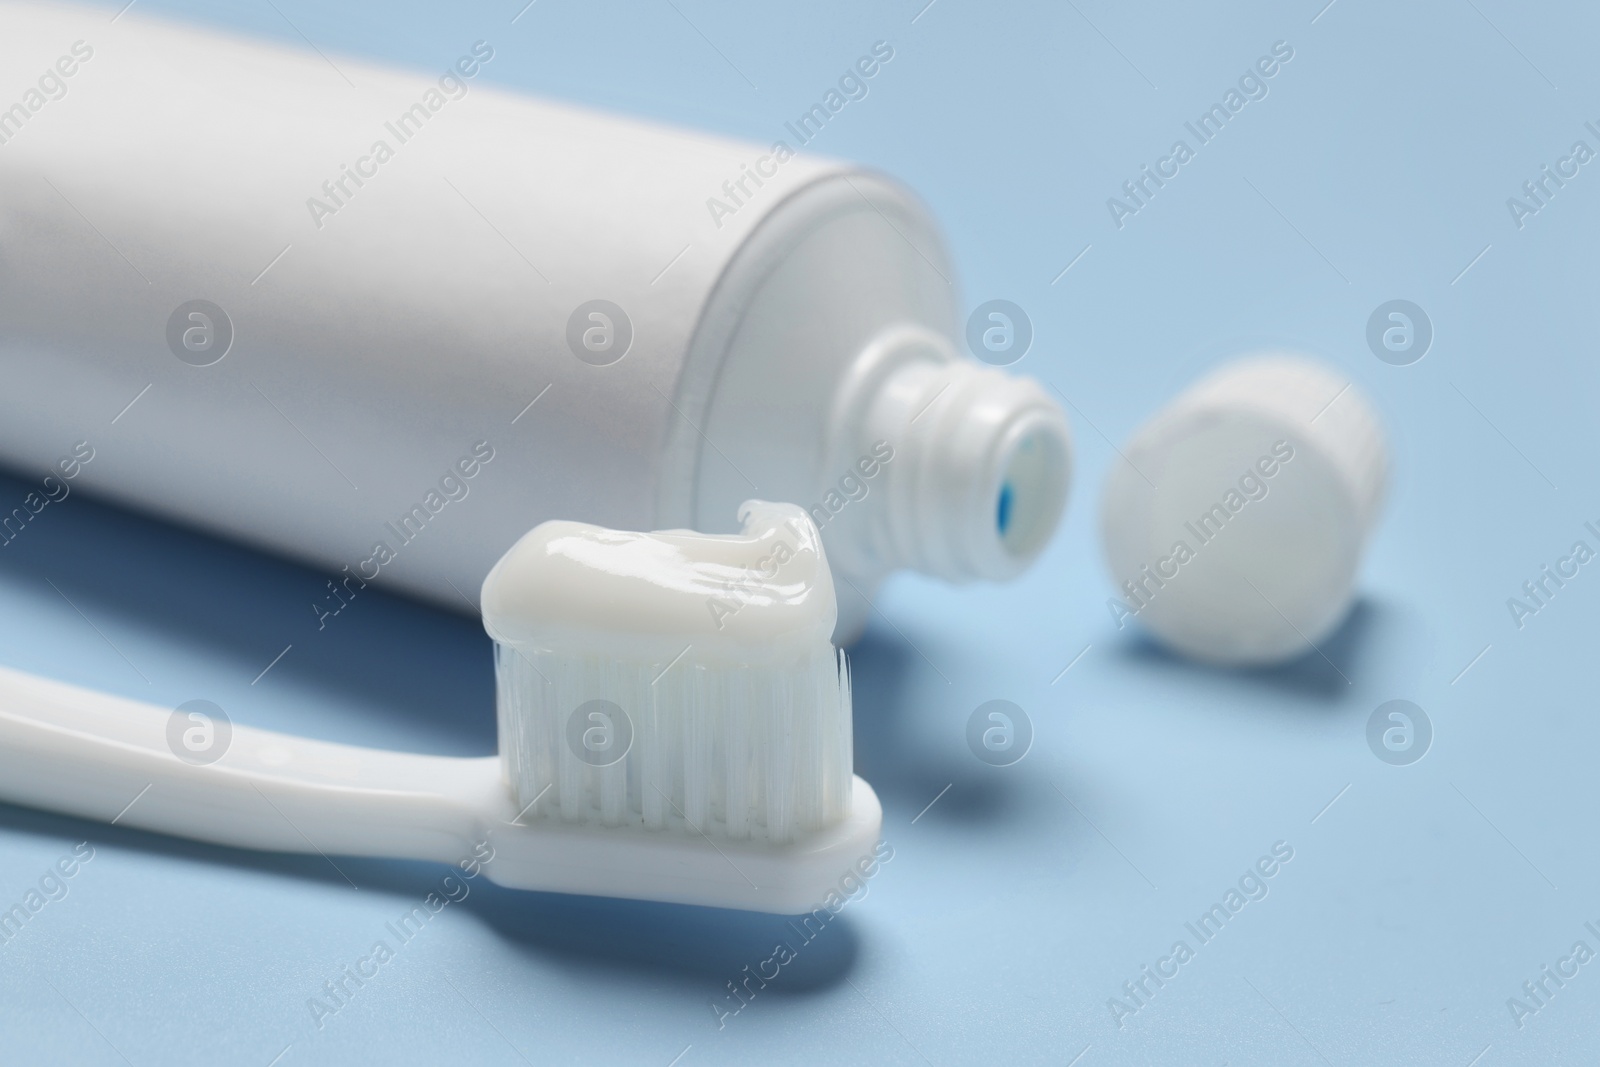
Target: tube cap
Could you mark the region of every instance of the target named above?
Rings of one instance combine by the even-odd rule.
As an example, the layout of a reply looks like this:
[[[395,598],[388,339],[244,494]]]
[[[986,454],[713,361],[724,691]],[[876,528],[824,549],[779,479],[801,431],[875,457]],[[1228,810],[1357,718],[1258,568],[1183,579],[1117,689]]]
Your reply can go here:
[[[1360,558],[1383,499],[1389,461],[1382,431],[1372,407],[1347,379],[1322,363],[1288,352],[1270,352],[1229,363],[1185,391],[1137,431],[1107,481],[1101,514],[1105,553],[1119,594],[1110,604],[1120,626],[1134,616],[1164,643],[1193,659],[1227,665],[1262,665],[1286,661],[1308,651],[1338,625],[1351,605]]]

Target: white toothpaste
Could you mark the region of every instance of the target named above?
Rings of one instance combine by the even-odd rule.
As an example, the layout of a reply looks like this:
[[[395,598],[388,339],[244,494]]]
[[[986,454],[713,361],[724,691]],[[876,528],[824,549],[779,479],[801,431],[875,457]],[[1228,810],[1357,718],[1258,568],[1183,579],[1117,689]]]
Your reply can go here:
[[[497,641],[502,753],[512,787],[522,802],[572,821],[786,842],[839,821],[852,803],[851,708],[848,673],[830,641],[837,611],[831,576],[814,524],[797,506],[751,501],[742,506],[742,534],[710,536],[681,531],[634,534],[560,520],[544,523],[520,540],[488,575],[482,593],[485,627]]]
[[[613,657],[672,660],[690,648],[697,659],[737,663],[788,663],[828,645],[837,613],[832,581],[816,527],[792,506],[750,502],[743,509],[744,534],[706,535],[690,531],[628,532],[568,521],[546,521],[518,541],[491,572],[481,593],[485,627],[496,640],[519,648],[564,653],[604,651]]]

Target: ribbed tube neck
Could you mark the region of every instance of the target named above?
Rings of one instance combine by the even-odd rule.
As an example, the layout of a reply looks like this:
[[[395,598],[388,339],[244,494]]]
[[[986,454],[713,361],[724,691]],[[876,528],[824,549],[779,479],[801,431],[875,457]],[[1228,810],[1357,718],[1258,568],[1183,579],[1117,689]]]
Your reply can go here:
[[[956,356],[947,338],[923,329],[903,328],[885,333],[864,351],[855,371],[845,382],[835,414],[833,456],[893,452],[884,469],[882,496],[876,507],[863,508],[844,544],[829,547],[846,570],[912,568],[950,581],[1001,580],[1016,576],[1034,560],[1049,540],[1065,504],[1072,458],[1070,433],[1060,408],[1037,382]]]

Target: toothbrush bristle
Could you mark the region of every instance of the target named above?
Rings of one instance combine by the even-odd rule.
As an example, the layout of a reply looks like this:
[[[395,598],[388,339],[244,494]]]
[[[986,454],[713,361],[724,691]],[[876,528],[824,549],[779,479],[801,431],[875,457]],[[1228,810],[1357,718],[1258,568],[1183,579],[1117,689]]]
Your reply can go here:
[[[572,823],[786,843],[841,820],[849,811],[852,785],[852,713],[849,668],[843,653],[825,642],[786,666],[727,665],[697,661],[692,646],[673,661],[650,662],[531,649],[496,642],[501,756],[524,821],[550,817]]]

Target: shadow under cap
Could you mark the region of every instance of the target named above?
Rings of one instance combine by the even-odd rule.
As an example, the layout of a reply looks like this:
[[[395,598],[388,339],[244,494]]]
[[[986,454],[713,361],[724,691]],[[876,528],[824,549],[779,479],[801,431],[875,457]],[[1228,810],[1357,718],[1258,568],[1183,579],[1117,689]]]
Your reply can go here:
[[[1268,667],[1232,667],[1196,662],[1173,652],[1135,622],[1132,633],[1112,644],[1113,653],[1135,668],[1207,680],[1219,687],[1238,685],[1278,690],[1316,707],[1330,709],[1352,695],[1363,691],[1375,672],[1371,662],[1381,641],[1399,626],[1399,614],[1364,595],[1358,598],[1340,625],[1314,648],[1307,646],[1302,654],[1285,663]]]

